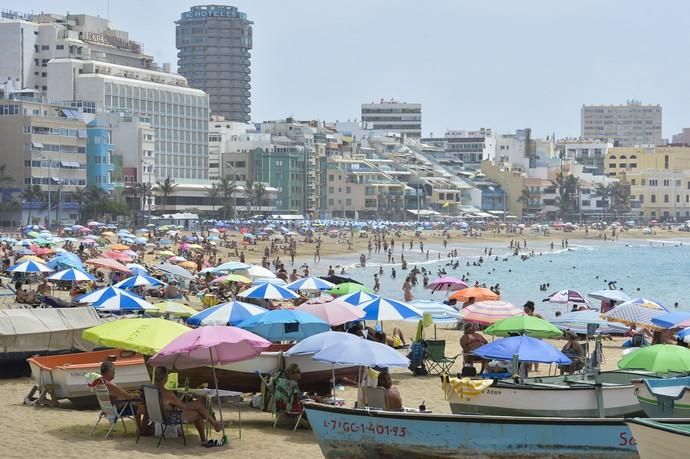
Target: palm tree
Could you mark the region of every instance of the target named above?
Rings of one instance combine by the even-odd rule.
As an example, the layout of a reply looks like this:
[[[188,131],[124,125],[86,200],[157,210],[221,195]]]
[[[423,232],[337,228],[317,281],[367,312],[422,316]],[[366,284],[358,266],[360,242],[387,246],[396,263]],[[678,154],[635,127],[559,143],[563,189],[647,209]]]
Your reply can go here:
[[[609,185],[610,189],[611,196],[612,202],[612,207],[615,215],[617,216],[619,212],[622,213],[629,212],[631,205],[630,201],[631,199],[630,191],[630,187],[619,182],[614,182]]]
[[[224,175],[221,179],[218,185],[218,191],[223,200],[223,218],[227,219],[228,208],[231,208],[233,212],[233,216],[235,216],[235,198],[234,194],[239,190],[239,186],[235,180],[228,175]]]
[[[86,197],[86,216],[95,219],[103,213],[103,202],[109,198],[108,192],[97,186],[88,186],[85,191]]]
[[[255,198],[254,189],[254,182],[251,180],[246,180],[244,187],[245,188],[246,202],[247,214],[248,216],[251,212]]]
[[[78,204],[78,222],[82,222],[82,212],[84,207],[87,202],[87,187],[82,187],[76,189],[72,194],[72,198],[74,202]]]
[[[255,202],[260,211],[264,203],[268,194],[266,187],[262,182],[258,182],[254,184],[252,193]]]
[[[221,195],[218,184],[213,183],[210,189],[206,192],[206,196],[209,200],[211,202],[213,215],[215,216],[216,211],[216,207],[218,200]]]
[[[157,184],[160,192],[163,196],[163,210],[167,210],[167,204],[168,196],[172,194],[177,185],[168,176],[163,182],[157,181]]]
[[[7,186],[15,182],[15,178],[11,176],[6,174],[6,164],[2,164],[0,167],[0,204],[2,204],[4,199],[4,192]]]
[[[611,203],[612,189],[611,184],[605,185],[601,183],[596,183],[592,195],[597,198],[605,202],[604,212],[602,220],[606,222],[606,210],[611,207]]]
[[[145,205],[148,205],[148,216],[150,221],[152,199],[153,197],[153,185],[149,182],[142,183],[137,183],[135,186],[137,187],[139,195],[143,198],[143,202],[141,205],[141,210],[144,211]]]
[[[559,214],[561,218],[565,218],[573,213],[577,211],[577,193],[579,186],[579,179],[571,174],[564,176],[563,174],[559,173],[556,178],[556,180],[551,183],[556,187],[558,192],[557,203],[559,210]]]
[[[23,197],[25,201],[29,203],[29,210],[27,218],[27,224],[31,224],[32,203],[37,201],[42,202],[44,197],[42,189],[40,185],[29,185],[23,193]]]
[[[538,192],[534,192],[528,187],[524,187],[521,191],[520,195],[516,201],[522,203],[523,211],[523,215],[528,212],[529,209],[532,204],[539,196]]]

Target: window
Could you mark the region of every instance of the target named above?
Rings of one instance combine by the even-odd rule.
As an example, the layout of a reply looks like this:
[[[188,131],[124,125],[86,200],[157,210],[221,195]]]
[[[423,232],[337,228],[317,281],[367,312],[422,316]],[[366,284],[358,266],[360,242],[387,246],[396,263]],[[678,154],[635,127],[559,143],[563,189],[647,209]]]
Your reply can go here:
[[[639,201],[641,204],[644,203],[644,195],[640,194],[639,197]]]
[[[346,205],[350,206],[351,204],[352,206],[352,200],[349,198],[347,198],[346,201]]]
[[[334,175],[330,174],[328,180],[330,181],[334,181]],[[690,182],[689,184],[689,190],[690,188]]]
[[[631,179],[631,185],[634,186],[636,185],[636,181],[635,179]]]
[[[665,187],[669,187],[670,185],[670,179],[664,179],[663,182],[663,186]]]
[[[41,48],[41,50],[46,51],[44,50],[48,50],[50,49],[49,45],[42,45]]]
[[[56,45],[56,50],[62,50],[64,49],[64,45]]]
[[[614,163],[609,163],[609,168],[614,169],[612,168],[616,168],[616,164]]]
[[[651,198],[651,203],[655,203],[656,201],[656,196],[657,195],[653,194],[649,197]]]
[[[664,167],[665,169],[669,169],[669,155],[665,155],[664,158]]]
[[[282,167],[283,165],[283,161],[281,160],[276,160],[275,162],[275,166],[278,167]]]
[[[669,201],[669,196],[668,194],[664,194],[664,203],[668,203]]]
[[[335,199],[332,198],[328,199],[328,204],[331,206],[335,205],[334,204],[334,200]]]
[[[680,196],[678,193],[676,196],[676,203],[680,203],[681,199],[680,200]]]
[[[350,185],[349,187],[348,185],[346,188],[346,193],[349,194],[352,192],[351,189]]]

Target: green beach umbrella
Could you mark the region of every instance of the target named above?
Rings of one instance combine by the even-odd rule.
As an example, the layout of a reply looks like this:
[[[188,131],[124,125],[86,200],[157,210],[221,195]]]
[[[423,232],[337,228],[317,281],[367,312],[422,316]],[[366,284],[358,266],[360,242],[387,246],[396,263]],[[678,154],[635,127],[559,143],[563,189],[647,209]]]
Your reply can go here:
[[[563,332],[552,324],[542,319],[536,317],[524,315],[520,315],[500,320],[496,322],[486,329],[484,333],[491,335],[503,337],[518,335],[524,335],[536,338],[557,338],[563,336]]]
[[[37,238],[41,235],[37,232],[35,231],[31,231],[27,233],[27,237],[28,236],[32,238]]]
[[[101,346],[116,348],[138,352],[144,355],[154,355],[175,338],[184,333],[188,332],[190,328],[176,322],[154,318],[128,318],[113,321],[84,330],[81,338]]]
[[[372,294],[375,293],[371,289],[363,285],[351,282],[345,282],[347,283],[338,284],[327,292],[333,295],[343,295],[356,292],[361,291]]]
[[[621,359],[618,363],[619,369],[643,369],[648,371],[661,372],[675,371],[676,372],[686,372],[690,371],[690,349],[677,345],[659,344],[657,345],[645,346],[633,351]]]

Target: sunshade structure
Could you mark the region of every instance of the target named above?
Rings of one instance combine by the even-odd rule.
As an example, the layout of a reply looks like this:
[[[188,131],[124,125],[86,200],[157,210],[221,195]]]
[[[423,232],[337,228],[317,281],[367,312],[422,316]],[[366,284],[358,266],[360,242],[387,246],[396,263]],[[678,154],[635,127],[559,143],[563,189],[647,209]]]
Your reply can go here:
[[[67,253],[62,253],[51,259],[47,264],[51,268],[55,270],[60,270],[70,268],[83,268],[83,264],[80,258],[76,254],[69,252],[65,252]]]
[[[305,278],[299,279],[286,285],[286,289],[287,288],[294,291],[299,291],[316,292],[329,290],[335,287],[335,284],[329,282],[319,278],[315,277],[307,277]]]
[[[299,341],[309,336],[330,330],[329,324],[314,315],[294,310],[282,310],[278,309],[254,316],[238,324],[239,327],[250,331],[271,341]]]
[[[609,289],[603,289],[605,290],[600,290],[589,293],[588,296],[595,299],[609,301],[613,301],[617,303],[622,303],[633,299],[628,295],[622,291]]]
[[[170,263],[162,263],[155,266],[155,269],[164,272],[173,276],[179,278],[187,280],[192,280],[193,276],[189,271],[181,267],[174,265]]]
[[[144,299],[127,291],[111,287],[104,289],[96,301],[91,302],[91,306],[100,311],[107,312],[121,312],[144,311],[152,311],[156,309],[153,305]],[[85,302],[83,296],[80,302]]]
[[[609,321],[617,322],[629,325],[633,325],[650,328],[660,328],[652,322],[653,318],[668,312],[666,308],[660,304],[645,298],[636,298],[636,299],[628,301],[617,306],[602,315],[603,318]]]
[[[444,276],[434,280],[427,285],[427,288],[431,289],[433,293],[437,291],[454,291],[463,289],[469,287],[466,283],[460,279],[450,276]]]
[[[246,269],[245,271],[248,276],[254,279],[261,278],[275,278],[277,277],[274,273],[267,269],[261,266],[253,265]],[[244,273],[239,273],[242,274]]]
[[[113,244],[111,247],[112,250],[120,251],[129,250],[129,246],[122,244]],[[104,233],[103,233],[104,235],[106,234]],[[113,234],[111,233],[110,233],[111,235]]]
[[[336,285],[333,289],[328,290],[328,293],[335,295],[345,295],[350,293],[359,292],[363,292],[373,294],[373,290],[363,285],[357,283],[347,282]]]
[[[221,364],[227,364],[250,359],[258,355],[272,343],[248,331],[233,327],[219,326],[210,326],[192,330],[174,339],[149,360],[151,364],[171,368],[186,369],[209,365],[212,367],[221,425],[223,425],[222,409],[215,366]],[[225,437],[224,425],[222,433]]]
[[[332,275],[328,276],[320,276],[321,279],[325,280],[334,284],[337,285],[350,282],[351,283],[361,284],[361,282],[351,278],[335,275]]]
[[[271,283],[262,283],[237,294],[238,297],[259,299],[278,300],[289,300],[298,298],[298,295],[284,287]]]
[[[231,283],[235,282],[236,283],[251,284],[252,280],[245,276],[238,274],[231,273],[217,278],[212,280],[211,283]]]
[[[456,323],[461,317],[460,312],[451,306],[438,301],[426,300],[415,300],[417,301],[408,302],[408,304],[416,309],[423,314],[429,314],[433,323]]]
[[[284,354],[288,356],[297,355],[315,354],[331,346],[340,346],[348,342],[361,340],[364,339],[354,334],[343,332],[327,331],[306,338],[293,346]]]
[[[536,338],[557,338],[563,336],[563,332],[561,330],[545,320],[536,317],[525,315],[520,315],[500,320],[488,327],[484,332],[489,335],[504,337],[519,335],[524,335]]]
[[[690,312],[686,311],[674,311],[658,315],[652,318],[652,323],[658,327],[667,328],[685,328],[684,322],[690,324]]]
[[[307,303],[300,305],[296,310],[308,313],[320,318],[332,326],[336,326],[341,325],[347,322],[355,321],[363,318],[366,313],[362,309],[336,299],[329,302],[311,304]]]
[[[372,367],[408,367],[410,363],[409,359],[405,357],[393,348],[387,345],[363,339],[360,339],[351,341],[349,340],[338,345],[328,347],[315,354],[312,358],[317,361],[330,363],[336,365],[354,365]]]
[[[592,331],[598,334],[611,334],[616,333],[621,334],[627,331],[628,327],[622,324],[607,321],[601,317],[599,311],[593,310],[586,310],[582,311],[575,311],[564,314],[558,317],[551,322],[557,327],[562,330],[569,330],[579,334],[588,334]]]
[[[44,263],[38,263],[34,261],[26,261],[11,267],[7,269],[8,272],[15,273],[44,273],[53,272],[53,270]]]
[[[94,266],[105,269],[131,274],[131,272],[126,266],[119,262],[113,259],[109,258],[94,258],[86,261],[85,263]]]
[[[190,330],[190,328],[173,321],[153,318],[126,318],[106,323],[86,330],[81,334],[84,339],[101,346],[124,349],[138,352],[144,355],[151,356],[155,354],[176,337]]]
[[[506,301],[481,301],[470,305],[462,309],[460,313],[464,322],[477,323],[485,325],[492,324],[503,319],[524,314],[522,309]]]
[[[76,282],[89,281],[93,281],[97,279],[90,274],[78,269],[70,268],[51,275],[47,278],[50,280],[57,281],[71,281]]]
[[[378,296],[364,291],[358,291],[344,295],[338,297],[339,300],[356,306],[373,300],[379,298]],[[329,293],[333,294],[332,291]]]
[[[371,301],[358,305],[365,313],[363,320],[373,320],[377,321],[390,320],[405,320],[413,318],[422,318],[422,313],[413,307],[405,303],[396,300],[379,297]]]
[[[583,294],[575,290],[568,289],[564,289],[554,293],[550,295],[542,301],[559,304],[578,303],[582,303],[586,304],[588,302]]]
[[[236,301],[231,301],[214,306],[197,313],[187,319],[187,324],[195,326],[222,325],[236,325],[254,316],[267,312],[267,309],[252,304]]]
[[[157,286],[162,286],[166,284],[157,279],[151,276],[144,274],[137,274],[113,285],[114,287],[126,290],[131,289],[142,286],[146,287]]]
[[[169,314],[178,317],[188,317],[198,312],[197,310],[189,306],[179,303],[171,301],[165,301],[161,302],[152,304],[153,308],[157,309],[160,314]]]
[[[490,359],[510,361],[515,355],[522,362],[555,363],[561,365],[567,365],[572,363],[571,359],[550,344],[541,340],[527,336],[522,335],[500,339],[482,346],[473,351],[473,354],[486,359]]]
[[[231,262],[227,262],[212,268],[216,271],[229,272],[240,270],[245,270],[250,269],[251,265],[239,262],[233,261]]]
[[[114,251],[115,250],[111,250],[103,252],[103,256],[109,258],[125,263],[133,261],[133,259],[128,255],[122,252]]]
[[[659,344],[638,348],[622,358],[618,363],[618,367],[622,369],[641,369],[656,372],[680,372],[685,373],[690,372],[690,349],[681,346],[664,344]]]
[[[470,298],[474,298],[475,302],[486,301],[496,301],[500,299],[499,295],[489,289],[480,287],[472,287],[464,289],[455,292],[448,298],[453,299],[462,302],[467,302]]]

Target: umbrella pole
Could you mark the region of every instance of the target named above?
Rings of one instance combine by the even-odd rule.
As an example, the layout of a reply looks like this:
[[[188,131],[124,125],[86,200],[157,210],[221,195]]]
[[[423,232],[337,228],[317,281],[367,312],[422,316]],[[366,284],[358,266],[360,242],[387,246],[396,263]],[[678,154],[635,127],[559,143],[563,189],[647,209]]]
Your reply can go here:
[[[336,401],[336,384],[334,368],[334,364],[331,365],[332,369],[332,383],[333,387],[332,389],[333,399],[333,404],[335,407]]]
[[[221,401],[219,392],[217,376],[215,366],[213,359],[211,348],[209,348],[209,352],[211,357],[212,367],[213,376],[215,385],[217,402],[218,404],[219,415],[222,428],[223,437],[225,438],[225,433]]]

